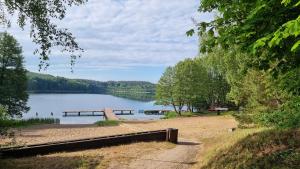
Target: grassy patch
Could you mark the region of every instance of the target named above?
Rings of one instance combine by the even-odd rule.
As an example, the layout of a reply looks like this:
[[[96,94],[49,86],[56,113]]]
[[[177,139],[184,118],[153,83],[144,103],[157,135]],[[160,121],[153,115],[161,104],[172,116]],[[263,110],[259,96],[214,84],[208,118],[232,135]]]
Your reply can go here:
[[[112,120],[106,120],[104,121],[99,121],[95,122],[96,125],[101,126],[118,126],[120,123],[120,121]]]
[[[175,112],[167,112],[163,115],[165,116],[161,118],[163,119],[169,119],[178,117],[178,114]]]
[[[24,119],[20,120],[12,119],[1,119],[0,122],[0,127],[21,127],[33,125],[44,124],[59,124],[60,122],[60,120],[59,119],[51,118],[31,118],[29,119]]]
[[[188,117],[203,116],[215,116],[218,114],[214,112],[183,112],[182,111],[181,116],[175,112],[173,111],[172,111],[170,112],[165,113],[164,117],[161,118],[164,119],[170,119],[180,117]],[[226,113],[227,114],[221,114],[224,115],[230,115]]]
[[[300,166],[300,130],[280,130],[282,131],[267,129],[260,129],[240,129],[228,136],[221,138],[216,138],[215,140],[208,140],[204,141],[204,144],[215,144],[212,148],[202,153],[201,166],[197,166],[197,168],[209,169],[230,168],[250,169],[255,168],[272,168],[277,169],[281,168],[290,169],[296,168]],[[219,139],[224,140],[220,143]],[[213,143],[208,143],[210,141]]]

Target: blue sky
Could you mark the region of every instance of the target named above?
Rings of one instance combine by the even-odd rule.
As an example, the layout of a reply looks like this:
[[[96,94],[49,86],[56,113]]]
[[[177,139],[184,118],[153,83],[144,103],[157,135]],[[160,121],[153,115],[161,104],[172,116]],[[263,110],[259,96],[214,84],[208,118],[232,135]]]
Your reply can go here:
[[[62,54],[58,51],[54,50],[50,59],[50,67],[45,71],[40,72],[64,77],[90,79],[103,81],[112,80],[139,80],[157,82],[166,67],[174,65],[179,61],[189,57],[195,57],[198,52],[198,41],[197,37],[186,37],[185,32],[194,27],[191,17],[199,21],[206,21],[212,19],[212,14],[200,14],[196,12],[200,2],[199,0],[94,0],[89,0],[85,5],[68,9],[67,17],[62,21],[55,22],[61,27],[68,28],[76,37],[80,45],[85,51],[80,59],[77,60],[72,74],[70,70],[70,60],[68,56]],[[30,40],[28,29],[23,30],[14,25],[6,31],[13,34],[22,45],[26,68],[31,71],[38,72],[38,56],[34,56],[33,53],[35,46]]]

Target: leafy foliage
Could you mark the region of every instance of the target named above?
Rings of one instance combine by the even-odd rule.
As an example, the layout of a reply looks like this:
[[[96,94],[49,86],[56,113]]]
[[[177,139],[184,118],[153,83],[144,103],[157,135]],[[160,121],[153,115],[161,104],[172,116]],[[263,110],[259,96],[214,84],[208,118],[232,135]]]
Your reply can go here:
[[[6,33],[1,33],[0,36],[0,104],[6,107],[7,111],[10,116],[20,116],[29,109],[26,105],[28,97],[28,95],[26,92],[27,84],[26,71],[23,66],[23,61],[22,50],[17,41],[10,35]]]
[[[40,47],[33,52],[40,55],[40,69],[49,58],[51,52],[51,48],[56,47],[60,47],[63,52],[65,51],[71,53],[71,64],[74,64],[74,60],[79,56],[82,49],[78,45],[73,36],[67,29],[62,29],[57,27],[51,20],[61,20],[65,17],[67,8],[69,6],[80,5],[87,1],[85,0],[25,0],[7,0],[3,1],[0,1],[0,23],[5,25],[10,26],[11,23],[8,17],[13,15],[17,13],[17,23],[23,30],[26,24],[30,24],[30,35],[34,43],[38,44]],[[48,63],[45,64],[48,66]]]
[[[251,65],[253,67],[266,70],[270,69],[275,75],[281,72],[285,72],[298,66],[300,63],[298,46],[299,42],[299,16],[300,10],[299,6],[295,5],[298,2],[292,1],[280,1],[276,0],[266,1],[261,0],[255,1],[242,1],[202,0],[198,11],[205,12],[218,11],[219,16],[210,22],[202,22],[198,24],[199,33],[202,38],[201,47],[201,52],[204,53],[211,52],[215,46],[220,46],[225,49],[229,49],[233,46],[238,45],[244,52],[252,54]]]
[[[300,126],[300,97],[298,96],[284,103],[281,108],[275,111],[268,112],[261,114],[259,118],[261,123],[268,126],[275,126],[279,128],[299,128]]]
[[[216,67],[226,78],[227,83],[230,85],[230,91],[227,96],[228,100],[232,101],[238,106],[243,107],[243,113],[236,116],[246,122],[275,126],[284,128],[289,127],[299,127],[296,124],[299,111],[296,106],[292,106],[296,102],[289,102],[299,96],[300,72],[299,73],[300,61],[300,4],[300,0],[290,1],[292,0],[248,1],[244,0],[240,1],[228,0],[230,1],[218,0],[202,0],[199,9],[200,12],[208,12],[217,11],[217,16],[211,22],[202,22],[198,23],[198,33],[201,37],[200,52],[208,57],[208,60],[217,60]],[[197,31],[189,30],[188,35],[192,34]]]
[[[4,106],[0,105],[0,121],[3,121],[8,119],[8,116],[6,108]],[[4,126],[6,127],[0,127],[0,136],[4,135],[8,135],[7,134],[8,127]]]

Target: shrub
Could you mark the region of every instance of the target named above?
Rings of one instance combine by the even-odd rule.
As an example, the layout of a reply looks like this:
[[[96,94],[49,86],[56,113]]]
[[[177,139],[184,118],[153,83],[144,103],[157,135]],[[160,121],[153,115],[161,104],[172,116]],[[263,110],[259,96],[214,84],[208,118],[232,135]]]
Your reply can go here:
[[[282,105],[280,109],[267,113],[262,113],[258,118],[263,125],[268,126],[274,126],[278,128],[299,128],[300,126],[300,98],[298,95],[297,97],[293,97],[293,98]]]
[[[166,112],[164,115],[163,119],[168,119],[175,118],[179,115],[177,113],[172,111],[173,112]]]
[[[119,121],[113,120],[106,120],[104,121],[99,121],[95,122],[96,125],[101,126],[117,126],[121,123]]]
[[[8,120],[8,115],[6,110],[1,104],[0,107],[0,136],[3,135],[7,135],[7,133],[8,127],[4,126],[2,123],[2,121],[6,120],[7,118]]]

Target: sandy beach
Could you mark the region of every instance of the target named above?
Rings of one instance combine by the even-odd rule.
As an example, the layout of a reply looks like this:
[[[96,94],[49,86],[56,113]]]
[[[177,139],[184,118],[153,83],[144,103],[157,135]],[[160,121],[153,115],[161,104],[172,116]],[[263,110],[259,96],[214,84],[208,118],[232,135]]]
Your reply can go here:
[[[93,125],[39,125],[16,130],[16,141],[20,144],[32,144],[75,139],[86,138],[119,134],[160,129],[175,128],[179,129],[179,144],[176,145],[165,142],[136,143],[134,144],[117,146],[98,149],[66,153],[57,153],[43,156],[14,159],[12,163],[23,165],[24,161],[31,161],[27,163],[35,166],[38,161],[41,168],[49,168],[53,169],[63,167],[68,168],[64,162],[59,162],[61,158],[74,158],[69,162],[72,167],[71,162],[78,158],[83,161],[87,161],[88,165],[95,164],[96,168],[141,168],[141,166],[147,166],[148,169],[161,168],[165,169],[172,168],[191,168],[197,161],[197,156],[199,152],[206,148],[202,141],[206,139],[215,138],[221,135],[229,134],[228,129],[238,126],[236,122],[231,116],[204,116],[202,117],[191,117],[152,121],[150,122],[122,122],[119,126],[105,127],[100,127]],[[45,159],[54,158],[58,158],[57,163],[53,164]],[[1,144],[10,140],[2,139]],[[95,161],[91,164],[90,160]]]

